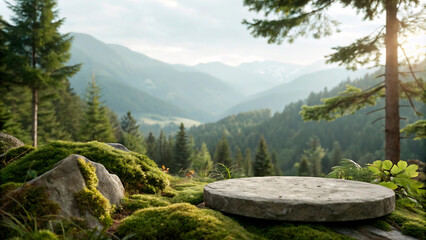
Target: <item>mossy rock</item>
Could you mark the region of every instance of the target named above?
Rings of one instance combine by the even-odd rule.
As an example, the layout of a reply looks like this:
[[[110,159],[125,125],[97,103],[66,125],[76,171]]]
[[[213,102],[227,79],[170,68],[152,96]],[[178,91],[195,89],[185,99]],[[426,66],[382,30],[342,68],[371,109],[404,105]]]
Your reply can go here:
[[[248,232],[236,222],[216,211],[205,209],[200,209],[187,203],[181,203],[164,207],[148,208],[137,211],[130,216],[124,219],[118,228],[118,235],[123,236],[133,233],[137,234],[131,239],[142,239],[146,240],[155,239],[173,239],[177,240],[198,239],[212,240],[221,239],[256,239],[256,236]]]
[[[401,228],[402,233],[408,235],[415,237],[419,239],[424,240],[426,239],[426,226],[421,224],[422,223],[414,222],[407,222],[403,224]]]
[[[13,148],[2,155],[0,155],[0,169],[4,168],[6,166],[12,162],[22,157],[37,149],[29,145],[24,145],[24,146]]]
[[[53,141],[17,160],[11,163],[4,168],[0,170],[0,183],[13,182],[22,182],[28,178],[26,173],[31,169],[36,171],[38,175],[42,174],[53,168],[56,163],[72,154],[77,154],[82,155],[91,160],[103,164],[109,172],[118,175],[123,184],[128,192],[135,193],[143,192],[148,193],[155,193],[165,188],[169,183],[165,174],[157,166],[152,160],[145,156],[134,152],[125,152],[114,148],[106,144],[94,141],[85,143],[61,141]]]

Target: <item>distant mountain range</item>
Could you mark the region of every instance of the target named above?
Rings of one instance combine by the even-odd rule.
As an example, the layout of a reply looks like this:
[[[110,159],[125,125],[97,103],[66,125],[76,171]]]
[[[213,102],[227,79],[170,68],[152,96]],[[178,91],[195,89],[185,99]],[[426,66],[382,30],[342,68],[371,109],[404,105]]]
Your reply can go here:
[[[195,66],[177,65],[168,64],[151,58],[122,46],[104,43],[86,34],[73,33],[74,38],[71,50],[71,64],[83,63],[82,70],[69,80],[71,85],[79,95],[84,96],[88,82],[94,72],[102,91],[103,99],[108,106],[118,114],[122,115],[129,110],[139,119],[189,119],[201,122],[208,122],[215,121],[226,115],[250,110],[269,108],[275,111],[283,109],[285,105],[293,101],[307,97],[311,91],[319,91],[326,87],[332,87],[345,80],[349,77],[353,78],[363,76],[367,71],[349,72],[341,68],[333,68],[321,62],[306,66],[269,61],[244,63],[234,67],[219,62],[200,64]]]
[[[165,116],[174,116],[185,117],[201,121],[207,121],[215,118],[233,104],[242,100],[243,96],[227,84],[220,80],[207,74],[199,72],[184,72],[178,71],[171,65],[158,61],[119,45],[106,44],[88,35],[74,33],[74,39],[71,50],[71,63],[83,63],[81,71],[70,79],[71,86],[82,96],[94,71],[103,91],[103,97],[107,105],[120,115],[130,110],[138,117],[154,114]]]

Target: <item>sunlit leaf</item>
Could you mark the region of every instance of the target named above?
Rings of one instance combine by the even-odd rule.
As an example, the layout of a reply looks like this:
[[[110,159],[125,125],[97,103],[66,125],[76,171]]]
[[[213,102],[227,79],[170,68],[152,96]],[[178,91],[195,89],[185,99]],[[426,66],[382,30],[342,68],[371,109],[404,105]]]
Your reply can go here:
[[[390,170],[392,168],[393,164],[390,160],[385,160],[384,162],[383,160],[382,167],[384,170]]]
[[[385,187],[386,187],[390,189],[395,190],[398,186],[392,182],[382,182],[378,184]]]

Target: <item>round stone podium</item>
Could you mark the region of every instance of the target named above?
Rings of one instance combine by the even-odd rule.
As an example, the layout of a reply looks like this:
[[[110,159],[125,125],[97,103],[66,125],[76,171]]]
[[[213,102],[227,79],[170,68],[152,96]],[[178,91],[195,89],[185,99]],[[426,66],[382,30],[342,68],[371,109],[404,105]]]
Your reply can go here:
[[[383,186],[361,182],[327,178],[307,177],[251,177],[219,181],[208,184],[204,189],[204,200],[207,207],[227,213],[262,219],[290,221],[315,222],[330,222],[362,220],[380,217],[391,213],[395,206],[395,195],[393,191]]]

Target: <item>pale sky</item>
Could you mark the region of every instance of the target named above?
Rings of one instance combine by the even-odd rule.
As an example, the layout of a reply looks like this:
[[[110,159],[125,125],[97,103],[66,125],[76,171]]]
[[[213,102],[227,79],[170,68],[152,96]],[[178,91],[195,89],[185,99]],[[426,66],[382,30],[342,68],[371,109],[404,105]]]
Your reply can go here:
[[[261,38],[255,39],[241,22],[244,18],[249,19],[257,16],[242,5],[242,0],[58,0],[59,16],[67,18],[60,32],[74,32],[87,33],[104,42],[123,45],[131,49],[142,53],[152,58],[169,63],[193,65],[200,63],[217,61],[231,65],[235,65],[245,62],[269,60],[306,65],[319,60],[332,52],[331,47],[348,44],[356,39],[371,33],[386,22],[383,17],[372,21],[364,21],[350,8],[343,9],[337,5],[333,6],[329,11],[330,16],[342,23],[339,27],[341,32],[328,37],[317,40],[300,38],[294,44],[268,45],[266,39]],[[0,15],[9,20],[10,12],[3,0],[0,0]],[[419,41],[426,42],[424,34]]]

